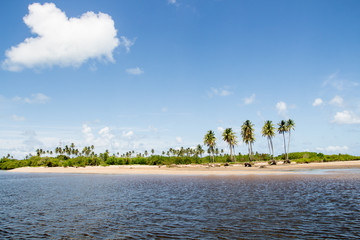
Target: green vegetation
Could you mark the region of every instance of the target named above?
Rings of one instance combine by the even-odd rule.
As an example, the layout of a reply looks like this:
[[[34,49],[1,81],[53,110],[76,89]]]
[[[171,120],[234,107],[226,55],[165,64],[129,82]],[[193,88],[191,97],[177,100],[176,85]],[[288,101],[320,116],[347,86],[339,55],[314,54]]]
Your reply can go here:
[[[59,155],[55,157],[43,156],[31,156],[29,159],[19,160],[3,157],[0,161],[0,170],[8,170],[21,167],[74,167],[97,166],[120,165],[128,165],[132,164],[147,165],[162,165],[183,164],[207,164],[212,162],[219,163],[229,163],[238,162],[242,163],[249,162],[249,154],[241,155],[243,154],[234,155],[232,160],[230,155],[226,154],[219,154],[214,158],[211,156],[201,157],[196,154],[196,152],[192,155],[183,154],[185,155],[166,156],[162,155],[140,156],[130,157],[128,153],[127,156],[116,156],[115,154],[110,156],[107,152],[98,155],[96,154],[89,156],[76,156],[71,158],[65,155]],[[324,162],[337,161],[360,160],[360,156],[353,156],[345,154],[331,155],[325,155],[321,153],[309,152],[297,152],[293,153],[289,153],[289,159],[297,163]],[[262,154],[256,152],[252,157],[252,161],[258,162],[269,161],[272,159],[270,154]],[[283,154],[274,158],[277,160],[285,159]],[[183,150],[187,153],[186,149]]]
[[[284,163],[290,163],[291,160],[297,163],[324,162],[337,161],[360,160],[360,156],[353,156],[345,154],[333,155],[325,155],[321,153],[309,152],[298,152],[290,153],[286,149],[285,133],[289,132],[288,149],[290,145],[291,130],[294,130],[295,124],[290,118],[287,122],[283,120],[278,124],[277,132],[283,136],[284,142],[284,154],[275,157],[274,155],[272,138],[275,136],[275,127],[271,120],[265,121],[262,131],[262,135],[268,139],[269,154],[259,153],[253,153],[253,145],[255,141],[254,125],[250,120],[246,120],[241,127],[241,135],[243,142],[247,144],[248,148],[248,154],[242,155],[241,153],[235,154],[235,145],[237,145],[237,137],[235,132],[230,128],[225,129],[222,135],[222,140],[229,144],[230,155],[225,153],[223,149],[219,150],[216,146],[216,139],[214,131],[209,130],[204,137],[204,143],[208,148],[208,156],[203,156],[204,151],[203,147],[199,144],[194,148],[184,148],[176,149],[170,148],[167,152],[163,151],[161,155],[155,155],[155,149],[150,149],[151,156],[146,149],[143,153],[137,153],[133,150],[122,154],[118,152],[111,155],[107,149],[104,153],[96,154],[94,145],[84,147],[81,151],[75,147],[74,142],[70,146],[60,147],[56,147],[54,151],[39,149],[36,150],[36,156],[28,155],[22,160],[16,160],[9,154],[0,159],[0,170],[7,170],[22,167],[74,167],[97,166],[120,165],[140,164],[141,165],[162,165],[183,164],[207,164],[211,162],[216,163],[224,163],[231,164],[237,162],[245,163],[245,166],[251,166],[251,161],[266,161],[271,165],[276,164],[276,160],[284,159]],[[53,157],[53,152],[57,155]]]

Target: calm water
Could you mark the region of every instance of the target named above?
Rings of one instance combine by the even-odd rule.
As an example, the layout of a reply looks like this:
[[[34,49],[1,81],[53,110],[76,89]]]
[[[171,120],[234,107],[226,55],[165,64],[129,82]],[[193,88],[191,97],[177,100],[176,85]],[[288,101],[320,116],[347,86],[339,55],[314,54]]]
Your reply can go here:
[[[355,173],[340,177],[339,174],[308,175],[254,176],[226,177],[166,176],[87,175],[65,174],[28,174],[0,172],[0,239],[38,238],[63,239],[137,239],[141,238],[152,239],[188,239],[265,239],[274,238],[317,239],[321,238],[352,239],[360,238],[360,174]]]

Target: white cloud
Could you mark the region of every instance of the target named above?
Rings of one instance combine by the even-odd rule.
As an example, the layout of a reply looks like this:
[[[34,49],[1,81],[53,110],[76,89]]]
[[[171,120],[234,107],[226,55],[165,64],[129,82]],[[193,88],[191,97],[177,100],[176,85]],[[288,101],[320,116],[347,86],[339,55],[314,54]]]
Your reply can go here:
[[[131,52],[130,51],[130,47],[133,46],[136,40],[137,39],[131,40],[129,39],[124,36],[121,36],[120,39],[120,45],[123,45],[125,48],[127,53]]]
[[[349,150],[350,149],[346,146],[328,146],[324,148],[319,147],[315,149],[318,151],[331,152],[337,152],[337,153],[341,152],[345,152]]]
[[[129,137],[133,136],[134,132],[133,134],[133,131],[129,130],[131,131],[123,132],[122,136],[123,135],[125,137],[131,138]]]
[[[176,138],[176,142],[180,144],[183,142],[182,138],[178,136]]]
[[[323,100],[320,98],[316,98],[313,103],[312,106],[319,106],[323,104]]]
[[[126,69],[126,71],[128,74],[135,75],[140,75],[144,73],[145,72],[138,67],[135,68],[132,68]]]
[[[87,124],[83,124],[82,127],[82,133],[83,133],[85,137],[85,141],[88,143],[91,143],[94,139],[94,135],[93,135],[91,127],[90,128]]]
[[[13,47],[5,52],[6,58],[2,64],[2,68],[12,71],[20,71],[25,68],[42,68],[46,67],[59,66],[63,67],[72,66],[78,67],[89,59],[104,59],[112,62],[114,61],[112,53],[115,48],[119,45],[120,41],[116,36],[117,32],[114,26],[114,22],[109,15],[102,13],[86,12],[79,18],[70,18],[53,3],[46,3],[42,5],[38,3],[29,5],[29,14],[23,18],[24,22],[36,36],[27,38],[21,43]],[[124,41],[123,45],[128,49],[130,44]]]
[[[217,129],[219,133],[220,131],[220,133],[224,132],[225,129],[223,127],[219,126]]]
[[[345,110],[342,112],[337,112],[334,117],[332,122],[339,124],[360,124],[360,117],[356,116],[353,112]]]
[[[343,106],[343,98],[339,96],[335,96],[330,102],[330,104],[338,106]]]
[[[256,95],[254,94],[253,94],[249,97],[244,99],[244,104],[248,105],[249,104],[253,103],[255,99]]]
[[[214,88],[210,88],[212,89],[208,92],[208,96],[210,97],[217,96],[228,96],[232,94],[233,93],[229,91],[229,90],[221,88],[218,89]]]
[[[99,130],[99,135],[103,138],[109,140],[110,140],[115,136],[110,133],[110,129],[109,127],[105,127]]]
[[[15,114],[11,116],[12,120],[15,121],[25,121],[26,120],[25,117],[16,115]]]
[[[279,115],[286,118],[287,116],[287,104],[284,102],[281,101],[276,104],[276,108],[278,112]]]
[[[168,3],[171,4],[176,4],[176,0],[168,0]]]
[[[36,93],[38,94],[32,94],[31,97],[24,98],[24,102],[31,104],[43,104],[47,103],[50,99],[51,98],[41,93]]]

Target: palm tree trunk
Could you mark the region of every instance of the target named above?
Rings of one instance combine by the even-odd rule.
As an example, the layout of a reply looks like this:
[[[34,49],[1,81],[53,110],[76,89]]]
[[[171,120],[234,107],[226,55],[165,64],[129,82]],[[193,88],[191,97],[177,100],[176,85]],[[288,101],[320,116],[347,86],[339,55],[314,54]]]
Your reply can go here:
[[[284,146],[284,149],[285,153],[284,158],[286,158],[286,153],[287,155],[286,148],[285,135],[283,131]]]
[[[231,161],[233,161],[232,152],[232,146],[233,145],[229,144],[230,150]]]
[[[274,152],[272,140],[270,137],[270,141],[272,152],[272,159],[274,159]]]
[[[250,143],[248,143],[248,148],[249,158],[249,162],[251,162],[251,158],[250,155],[251,157],[250,153],[251,155],[250,150]]]
[[[288,142],[287,155],[286,159],[288,160],[289,149],[290,143],[291,134],[291,130],[289,128],[289,137]]]
[[[271,158],[271,152],[270,143],[270,139],[268,136],[267,141],[268,146],[269,150],[270,156]]]
[[[236,161],[235,152],[235,148],[233,144],[232,148],[233,146],[234,157],[235,163]]]

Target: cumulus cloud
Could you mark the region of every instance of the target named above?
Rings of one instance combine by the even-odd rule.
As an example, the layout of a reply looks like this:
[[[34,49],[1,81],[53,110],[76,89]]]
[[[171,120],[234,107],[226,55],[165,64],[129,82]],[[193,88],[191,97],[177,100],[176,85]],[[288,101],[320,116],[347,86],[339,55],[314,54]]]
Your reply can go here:
[[[287,104],[285,102],[281,101],[276,104],[276,108],[278,112],[279,115],[286,118],[287,116]]]
[[[219,126],[217,129],[219,133],[220,131],[220,133],[224,132],[225,129],[223,127]]]
[[[330,104],[338,106],[343,106],[343,98],[339,96],[335,96],[330,102]]]
[[[22,43],[12,47],[5,52],[6,58],[1,65],[4,69],[12,71],[20,71],[25,68],[42,68],[55,66],[59,66],[63,67],[72,66],[78,67],[89,59],[102,59],[114,62],[112,51],[121,43],[117,37],[117,31],[114,26],[114,22],[108,14],[101,13],[87,12],[78,18],[68,18],[65,13],[58,8],[52,3],[46,3],[42,5],[38,3],[34,3],[28,6],[29,12],[23,19],[25,24],[30,28],[32,33],[37,36],[26,38]],[[122,43],[127,49],[133,44],[126,42],[125,36]]]
[[[144,73],[144,71],[138,67],[134,68],[125,69],[127,70],[125,71],[129,74],[134,75],[140,75]]]
[[[316,148],[317,151],[332,152],[345,152],[349,150],[348,146],[328,146],[324,148],[318,147],[320,148]]]
[[[341,124],[360,124],[360,117],[359,117],[352,112],[350,111],[345,110],[342,112],[337,112],[334,117],[332,122],[334,123]]]
[[[323,104],[323,100],[320,98],[316,98],[313,103],[312,106],[315,106],[313,107],[318,106],[319,106]]]
[[[244,104],[247,105],[253,103],[255,99],[256,95],[254,94],[253,94],[249,97],[244,99]]]
[[[94,135],[93,135],[91,127],[86,124],[83,124],[82,127],[82,133],[83,133],[85,137],[85,141],[88,143],[91,143],[94,139]]]

